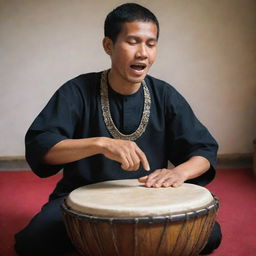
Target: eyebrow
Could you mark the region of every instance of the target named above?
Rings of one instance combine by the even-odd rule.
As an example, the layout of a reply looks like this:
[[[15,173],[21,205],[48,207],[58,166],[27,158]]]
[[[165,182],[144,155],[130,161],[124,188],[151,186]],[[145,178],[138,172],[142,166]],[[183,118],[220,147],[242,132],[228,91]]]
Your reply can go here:
[[[138,36],[132,35],[127,35],[127,39],[135,39],[139,41],[142,39]],[[151,37],[146,41],[153,41],[157,42],[158,41],[156,37]]]

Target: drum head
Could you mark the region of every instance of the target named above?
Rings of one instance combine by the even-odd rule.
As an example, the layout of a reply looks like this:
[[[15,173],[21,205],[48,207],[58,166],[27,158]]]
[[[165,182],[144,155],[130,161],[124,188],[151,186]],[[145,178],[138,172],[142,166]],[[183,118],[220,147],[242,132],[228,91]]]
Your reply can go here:
[[[108,217],[130,218],[148,216],[160,216],[195,211],[199,209],[205,208],[213,202],[213,197],[207,189],[203,187],[191,184],[185,183],[181,186],[176,188],[171,187],[167,188],[147,188],[135,179],[133,180],[120,180],[108,181],[85,186],[76,189],[70,193],[66,201],[67,206],[73,210],[84,214],[97,216]]]

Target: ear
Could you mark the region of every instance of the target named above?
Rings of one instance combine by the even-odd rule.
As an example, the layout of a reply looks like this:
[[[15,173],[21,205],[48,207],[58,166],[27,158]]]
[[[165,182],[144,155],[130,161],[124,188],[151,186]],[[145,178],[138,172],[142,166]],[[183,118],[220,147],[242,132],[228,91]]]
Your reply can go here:
[[[103,47],[106,53],[111,56],[112,55],[113,43],[111,39],[107,37],[104,37],[103,41],[102,44],[103,42]]]

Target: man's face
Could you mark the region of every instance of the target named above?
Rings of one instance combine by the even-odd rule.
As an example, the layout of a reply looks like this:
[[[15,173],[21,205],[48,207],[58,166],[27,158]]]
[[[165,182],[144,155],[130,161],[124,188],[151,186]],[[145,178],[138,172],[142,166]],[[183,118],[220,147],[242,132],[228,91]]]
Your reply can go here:
[[[111,51],[109,54],[111,58],[112,64],[111,73],[119,80],[126,83],[135,84],[140,83],[145,77],[149,69],[154,62],[156,57],[157,43],[157,26],[151,22],[147,22],[136,21],[132,22],[127,22],[123,24],[122,30],[118,36],[115,43],[111,45]]]

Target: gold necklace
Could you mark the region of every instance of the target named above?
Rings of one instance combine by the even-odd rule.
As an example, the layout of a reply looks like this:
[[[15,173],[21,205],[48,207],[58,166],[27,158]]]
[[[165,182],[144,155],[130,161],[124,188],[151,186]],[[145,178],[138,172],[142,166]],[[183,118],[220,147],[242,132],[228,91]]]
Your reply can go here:
[[[111,116],[109,101],[108,92],[108,87],[107,78],[108,70],[106,70],[102,72],[100,90],[101,104],[104,121],[107,128],[110,134],[116,139],[130,140],[133,141],[137,140],[144,132],[148,124],[150,113],[151,102],[150,93],[148,88],[144,80],[143,79],[142,84],[144,92],[144,107],[142,117],[139,126],[136,130],[136,131],[132,133],[127,135],[120,132],[115,125]]]

